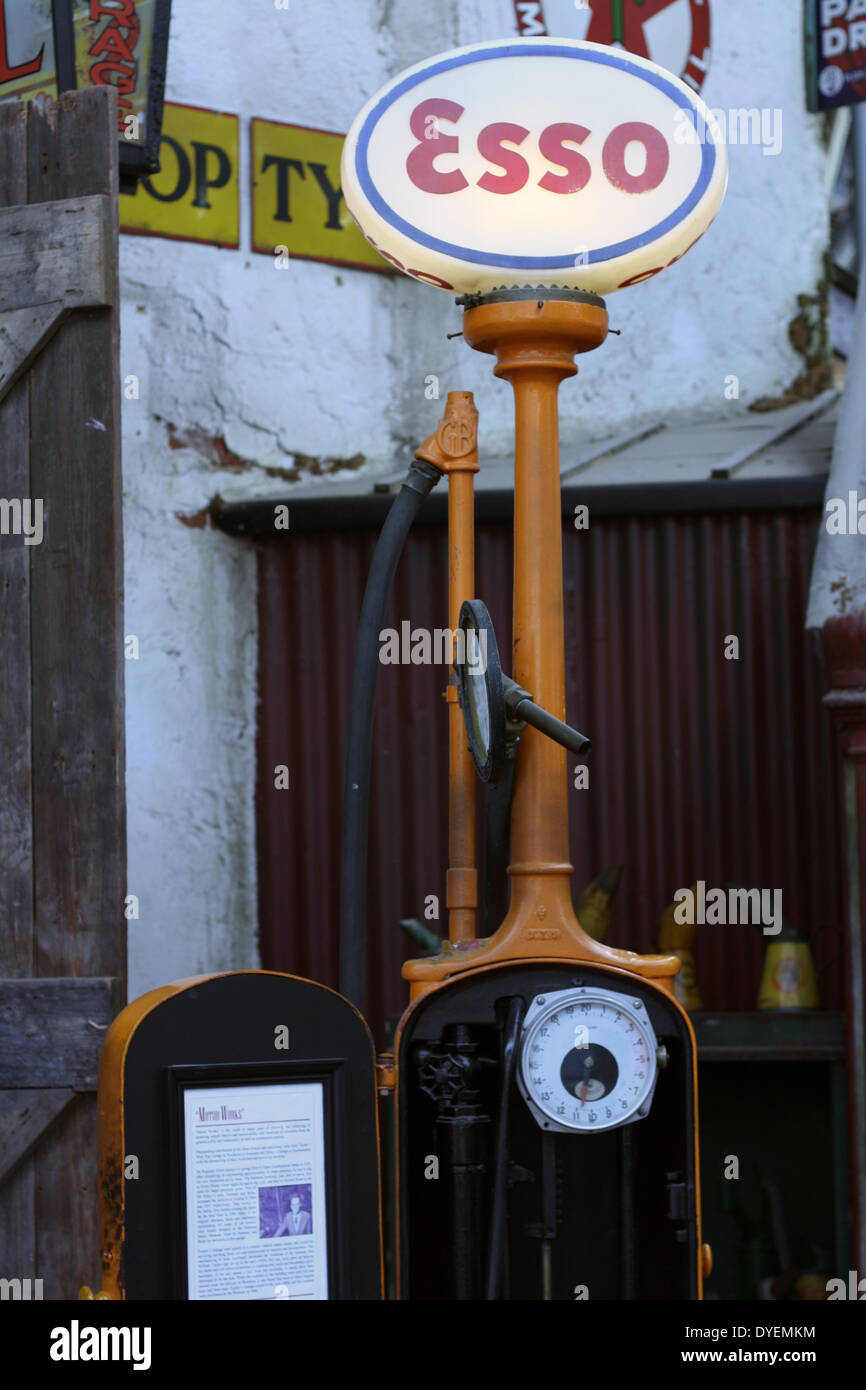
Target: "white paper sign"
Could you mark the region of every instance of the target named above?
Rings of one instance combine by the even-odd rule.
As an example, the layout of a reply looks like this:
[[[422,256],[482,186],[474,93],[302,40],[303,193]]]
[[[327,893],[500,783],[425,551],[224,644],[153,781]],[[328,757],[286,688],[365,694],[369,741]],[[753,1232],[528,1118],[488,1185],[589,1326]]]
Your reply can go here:
[[[322,1082],[187,1087],[183,1093],[187,1228],[188,1294],[189,1300],[325,1300],[328,1292],[323,1086]]]

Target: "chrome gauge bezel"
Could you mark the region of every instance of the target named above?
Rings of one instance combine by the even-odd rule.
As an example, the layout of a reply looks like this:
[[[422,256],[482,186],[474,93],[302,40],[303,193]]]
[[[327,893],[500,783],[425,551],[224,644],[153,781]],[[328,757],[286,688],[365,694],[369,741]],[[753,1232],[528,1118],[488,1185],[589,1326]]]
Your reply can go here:
[[[625,991],[620,992],[593,986],[578,986],[570,989],[549,992],[535,997],[527,1011],[522,1030],[517,1075],[518,1089],[540,1127],[546,1131],[575,1134],[596,1134],[625,1126],[645,1117],[649,1112],[658,1078],[658,1057],[659,1045],[644,1001]],[[529,1075],[531,1047],[546,1022],[571,1005],[576,1006],[594,1001],[617,1010],[630,1018],[646,1042],[648,1057],[646,1080],[627,1111],[607,1121],[584,1125],[565,1121],[553,1112],[553,1102],[546,1104],[540,1101],[532,1089]],[[562,1095],[568,1094],[563,1087]]]

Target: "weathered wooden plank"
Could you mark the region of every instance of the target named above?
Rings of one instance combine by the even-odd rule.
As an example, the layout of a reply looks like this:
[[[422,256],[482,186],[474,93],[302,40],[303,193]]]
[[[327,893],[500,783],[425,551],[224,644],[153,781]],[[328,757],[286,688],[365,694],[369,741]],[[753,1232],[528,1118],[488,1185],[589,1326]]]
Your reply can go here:
[[[0,536],[0,704],[0,765],[3,769],[3,785],[0,806],[0,970],[5,975],[30,974],[33,957],[33,893],[32,868],[31,767],[30,557],[33,547],[25,545],[23,536]],[[31,496],[29,480],[29,392],[26,380],[16,385],[0,409],[0,497],[21,499]]]
[[[92,311],[87,326],[67,325],[65,361],[56,337],[0,405],[0,496],[43,498],[50,547],[0,544],[0,759],[5,775],[0,814],[0,975],[125,975],[123,902],[125,854],[123,745],[118,321],[116,308]],[[44,1278],[46,1297],[74,1297],[81,1282],[98,1282],[96,1101],[82,1095],[65,1109],[42,1141],[0,1186],[0,1251],[6,1277]],[[106,194],[117,216],[116,92],[107,88],[63,96],[58,104],[0,103],[0,207]],[[70,991],[79,990],[78,1005],[106,980],[64,979],[66,1005],[48,979],[13,983],[45,990],[41,1001],[0,995],[0,1057],[8,1065],[7,1083],[51,1089],[95,1084],[97,1051],[120,997],[76,1011],[69,1006]],[[116,307],[116,237],[112,232],[106,248],[103,277]],[[31,947],[33,919],[39,933],[38,951]],[[31,705],[37,714],[31,758]],[[56,680],[50,667],[56,657],[62,668]],[[74,723],[84,717],[80,739]],[[35,657],[31,671],[31,625]]]
[[[117,285],[107,283],[114,263],[113,244],[116,213],[110,199],[105,194],[0,209],[0,401],[40,351],[68,312],[80,308],[108,305]]]
[[[28,201],[27,188],[28,160],[27,156],[30,102],[3,102],[0,106],[0,148],[4,154],[0,164],[0,207],[24,204]]]
[[[22,537],[0,537],[0,740],[0,766],[4,770],[0,808],[0,976],[30,975],[33,957],[33,919],[31,775],[30,556],[33,547],[25,546]],[[30,498],[29,447],[29,393],[26,380],[13,388],[0,409],[0,496],[7,498]],[[0,103],[0,205],[21,204],[27,198],[27,139],[29,124],[29,103]]]
[[[111,280],[114,258],[111,244],[117,215],[107,195],[92,195],[0,208],[0,312],[57,303],[69,309],[110,305],[117,286]]]
[[[39,422],[31,455],[31,484],[34,495],[45,499],[43,542],[31,559],[31,625],[33,636],[33,819],[37,974],[104,974],[117,969],[124,926],[125,859],[123,761],[123,693],[119,679],[122,654],[122,576],[119,570],[120,481],[115,464],[119,438],[115,379],[106,366],[111,334],[110,311],[85,311],[69,320],[43,351],[29,375],[31,419]]]
[[[38,357],[29,373],[31,420],[31,488],[45,499],[45,539],[31,559],[31,623],[33,634],[33,822],[35,890],[35,974],[116,975],[124,960],[125,824],[122,638],[122,561],[118,313],[116,308],[80,311],[66,321]],[[28,197],[31,202],[106,193],[117,207],[116,92],[106,87],[62,96],[56,105],[31,114]],[[117,305],[116,227],[105,256],[106,298]]]
[[[30,807],[30,694],[29,563],[30,547],[0,539],[0,650],[4,654],[0,684],[0,764],[5,772],[0,803],[0,975],[30,975],[32,966],[32,853]],[[25,1162],[0,1187],[0,1249],[5,1277],[35,1277],[35,1178],[32,1162]],[[26,380],[14,387],[0,409],[0,496],[29,496],[29,394]],[[0,207],[27,201],[27,143],[30,103],[0,103]]]
[[[56,979],[0,979],[0,1089],[32,1088],[96,1090],[98,1058],[105,1031],[117,1008],[117,980],[109,978],[84,979],[68,977]]]
[[[77,1093],[69,1088],[7,1091],[0,1091],[0,1185],[4,1182],[15,1167],[29,1155],[62,1112],[74,1099]]]
[[[110,85],[63,93],[55,103],[40,103],[30,112],[30,131],[28,147],[28,195],[25,201],[35,203],[56,199],[104,194],[116,201],[118,194],[118,142],[116,92]]]
[[[34,1160],[30,1159],[15,1170],[0,1187],[0,1275],[9,1278],[34,1278],[36,1271],[35,1191]]]
[[[44,1283],[44,1299],[75,1299],[82,1284],[99,1287],[100,1276],[98,1209],[98,1171],[95,1159],[97,1144],[97,1096],[83,1095],[65,1111],[35,1152],[31,1161],[35,1172],[37,1227],[35,1270]]]
[[[8,311],[0,315],[0,404],[56,330],[66,313],[62,305],[53,304]]]

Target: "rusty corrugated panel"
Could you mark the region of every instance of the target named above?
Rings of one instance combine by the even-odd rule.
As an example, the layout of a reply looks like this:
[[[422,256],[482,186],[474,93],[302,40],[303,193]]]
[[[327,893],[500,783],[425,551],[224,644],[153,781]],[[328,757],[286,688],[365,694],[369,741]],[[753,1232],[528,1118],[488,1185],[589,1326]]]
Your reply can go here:
[[[576,891],[609,863],[626,866],[610,943],[644,951],[652,949],[659,916],[677,889],[702,877],[710,887],[733,883],[782,890],[786,919],[813,932],[824,1007],[840,1008],[843,850],[836,755],[825,710],[818,659],[802,621],[819,514],[804,511],[594,518],[588,531],[564,531],[568,716],[593,739],[589,790],[572,790],[570,826]],[[339,842],[344,732],[358,614],[375,535],[349,529],[339,533],[315,532],[262,543],[260,554],[259,888],[263,964],[336,984],[338,975]],[[401,1013],[407,997],[399,970],[407,948],[397,923],[402,916],[422,916],[425,896],[439,895],[445,931],[444,887],[447,862],[447,729],[442,668],[383,666],[380,672],[370,834],[368,1017],[380,1036],[385,1015]],[[699,927],[698,970],[706,1008],[729,1010],[754,1008],[766,938],[753,926]],[[434,628],[447,624],[445,532],[436,525],[414,531],[398,572],[389,624]],[[510,526],[483,523],[477,533],[477,593],[489,606],[508,666],[512,575]],[[274,790],[274,767],[290,767],[290,790]],[[725,659],[725,638],[739,637],[739,660]]]

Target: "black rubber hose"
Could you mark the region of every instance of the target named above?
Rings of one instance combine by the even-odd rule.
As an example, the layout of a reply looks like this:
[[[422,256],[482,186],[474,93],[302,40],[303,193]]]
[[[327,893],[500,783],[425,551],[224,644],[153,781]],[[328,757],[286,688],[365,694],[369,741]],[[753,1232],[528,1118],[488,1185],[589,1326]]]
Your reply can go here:
[[[379,665],[379,641],[396,568],[409,531],[422,503],[444,473],[431,464],[415,459],[389,511],[378,539],[369,573],[359,622],[348,724],[342,824],[340,922],[340,992],[363,1012],[365,999],[365,954],[368,820],[374,706]]]

